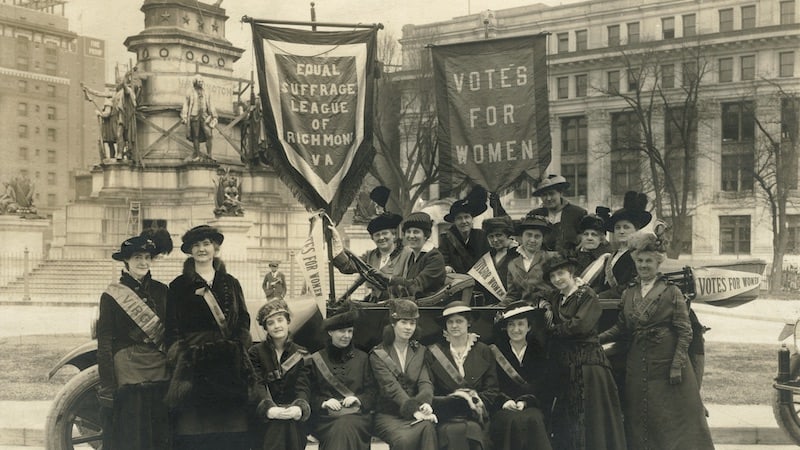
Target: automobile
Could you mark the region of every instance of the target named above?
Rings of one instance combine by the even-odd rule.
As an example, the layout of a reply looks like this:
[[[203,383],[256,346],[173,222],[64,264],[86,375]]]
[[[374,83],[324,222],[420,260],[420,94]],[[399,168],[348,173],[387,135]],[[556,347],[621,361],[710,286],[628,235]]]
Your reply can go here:
[[[800,446],[800,405],[800,366],[800,354],[798,350],[800,335],[800,319],[786,323],[778,338],[780,345],[778,352],[778,371],[775,379],[772,403],[774,416],[779,426],[796,444]]]

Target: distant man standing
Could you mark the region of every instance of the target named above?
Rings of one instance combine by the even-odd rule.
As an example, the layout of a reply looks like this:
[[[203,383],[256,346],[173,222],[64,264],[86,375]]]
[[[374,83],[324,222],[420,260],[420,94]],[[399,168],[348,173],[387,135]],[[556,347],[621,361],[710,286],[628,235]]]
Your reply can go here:
[[[193,81],[193,88],[186,98],[181,113],[182,122],[187,125],[187,137],[193,144],[194,153],[191,158],[192,161],[197,161],[201,158],[200,151],[200,143],[205,142],[208,158],[212,160],[212,128],[216,126],[218,118],[216,112],[211,103],[210,95],[205,91],[203,78],[198,74]]]
[[[570,184],[563,176],[551,174],[546,177],[537,187],[533,195],[542,198],[542,206],[529,212],[528,215],[533,215],[546,217],[553,231],[545,237],[544,249],[552,251],[572,250],[576,246],[580,222],[587,213],[585,209],[571,203],[564,198],[564,192],[569,188]]]
[[[267,273],[262,284],[262,288],[268,301],[274,299],[284,299],[287,290],[285,276],[283,273],[278,271],[279,264],[276,260],[269,263],[270,272]]]

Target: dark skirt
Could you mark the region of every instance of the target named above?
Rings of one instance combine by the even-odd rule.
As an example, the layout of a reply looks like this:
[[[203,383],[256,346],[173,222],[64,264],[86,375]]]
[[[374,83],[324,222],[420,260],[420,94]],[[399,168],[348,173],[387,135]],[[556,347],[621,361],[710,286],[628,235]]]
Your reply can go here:
[[[527,408],[522,411],[499,410],[492,417],[490,428],[490,434],[494,450],[550,450],[551,446],[547,430],[545,426],[543,413],[537,408]]]
[[[355,450],[369,450],[371,439],[372,416],[368,414],[349,414],[336,417],[324,416],[317,416],[315,421],[314,434],[319,441],[319,450],[338,450],[342,449]]]
[[[432,422],[423,421],[410,426],[411,420],[403,419],[393,415],[378,413],[375,417],[375,434],[389,445],[392,450],[434,450],[438,447],[437,442],[436,427]]]
[[[253,450],[259,449],[266,450],[301,450],[305,448],[307,443],[307,430],[305,422],[290,420],[266,420],[268,421],[254,426],[257,435],[256,440],[252,446]]]
[[[112,426],[110,438],[107,442],[111,442],[110,448],[117,450],[167,450],[171,449],[170,440],[169,413],[163,399],[168,386],[168,382],[151,382],[141,384],[121,386],[115,394],[112,416]]]
[[[488,437],[480,424],[473,420],[459,418],[444,422],[440,422],[437,427],[439,444],[439,448],[444,449],[460,450],[464,449],[475,450],[488,449]]]

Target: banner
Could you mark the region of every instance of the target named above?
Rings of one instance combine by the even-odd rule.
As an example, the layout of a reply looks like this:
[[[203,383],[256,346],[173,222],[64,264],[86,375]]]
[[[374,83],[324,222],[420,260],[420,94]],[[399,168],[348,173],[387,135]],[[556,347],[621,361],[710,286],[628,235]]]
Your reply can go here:
[[[324,209],[335,222],[339,221],[357,192],[374,156],[372,143],[373,85],[377,29],[350,31],[309,31],[252,24],[254,45],[264,122],[270,148],[265,158],[299,200],[312,210]]]
[[[475,264],[468,272],[467,274],[471,276],[482,285],[497,298],[501,299],[505,297],[506,291],[496,270],[491,254],[487,252]]]
[[[311,219],[311,227],[310,234],[300,250],[295,256],[309,291],[313,295],[318,308],[325,319],[326,315],[326,298],[323,287],[322,272],[322,267],[328,267],[322,264],[327,262],[323,249],[324,241],[322,228],[323,224],[321,215],[314,215]]]
[[[514,184],[525,174],[539,180],[551,161],[551,141],[549,125],[546,55],[546,35],[536,35],[472,42],[432,47],[432,52],[438,121],[437,135],[440,147],[441,181],[445,191],[465,184],[480,184],[492,192],[500,192]]]

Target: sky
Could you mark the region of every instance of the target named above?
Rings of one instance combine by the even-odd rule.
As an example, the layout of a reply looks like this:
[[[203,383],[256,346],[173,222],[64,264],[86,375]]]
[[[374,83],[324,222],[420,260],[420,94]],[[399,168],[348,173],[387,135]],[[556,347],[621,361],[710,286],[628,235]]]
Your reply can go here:
[[[572,3],[578,0],[459,0],[315,0],[316,21],[355,23],[382,23],[385,27],[382,33],[388,33],[398,39],[402,36],[401,28],[405,24],[421,24],[445,20],[490,9],[496,10],[538,3],[554,6],[561,4]],[[112,81],[115,63],[127,64],[129,60],[135,61],[135,55],[126,51],[123,42],[127,37],[138,34],[144,27],[144,14],[139,10],[144,0],[69,0],[64,9],[72,32],[105,40],[108,48],[106,77],[108,81]],[[236,46],[247,50],[235,67],[236,73],[241,76],[249,73],[252,60],[250,26],[239,22],[243,15],[261,19],[310,21],[310,1],[296,0],[223,0],[222,5],[229,17],[226,30],[228,40]],[[202,3],[214,3],[214,0],[206,0]]]

